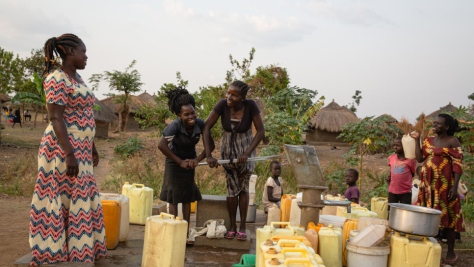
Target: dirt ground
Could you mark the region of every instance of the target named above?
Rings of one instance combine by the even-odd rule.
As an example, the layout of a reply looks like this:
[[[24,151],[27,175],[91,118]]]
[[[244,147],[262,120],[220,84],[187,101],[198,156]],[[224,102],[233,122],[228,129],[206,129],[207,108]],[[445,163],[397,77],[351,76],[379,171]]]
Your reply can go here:
[[[11,266],[14,261],[29,252],[28,235],[28,229],[30,205],[31,197],[23,197],[0,194],[0,266]],[[26,153],[36,153],[44,127],[41,122],[36,129],[31,128],[32,123],[28,123],[21,128],[16,126],[13,130],[8,123],[6,129],[2,131],[3,137],[3,142],[7,142],[8,146],[4,144],[0,146],[0,179],[2,179],[2,172],[13,162]],[[101,156],[99,166],[94,171],[99,189],[111,167],[109,162],[113,157],[113,148],[127,138],[136,134],[149,139],[151,132],[141,132],[129,133],[125,136],[121,136],[111,133],[109,139],[96,139],[96,145]],[[342,161],[342,155],[348,151],[348,147],[340,147],[333,149],[329,146],[317,146],[316,150],[323,169],[332,162],[338,161]],[[473,266],[474,258],[472,228],[472,223],[469,234],[462,236],[463,243],[471,243],[471,246],[461,246],[468,248],[456,250],[460,256],[455,266]],[[380,170],[386,169],[387,159],[385,155],[369,155],[366,160],[367,165]],[[158,138],[153,138],[148,145],[151,147],[156,147]],[[24,177],[29,181],[34,181],[36,177]],[[444,251],[446,248],[445,244],[442,244]]]

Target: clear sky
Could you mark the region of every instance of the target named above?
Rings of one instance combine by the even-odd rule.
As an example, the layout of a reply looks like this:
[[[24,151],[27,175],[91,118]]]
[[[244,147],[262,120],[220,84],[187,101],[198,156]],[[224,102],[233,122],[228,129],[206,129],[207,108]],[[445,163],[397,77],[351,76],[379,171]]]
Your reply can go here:
[[[229,54],[241,61],[254,46],[256,53],[252,68],[274,64],[288,69],[292,85],[315,90],[326,97],[326,105],[333,99],[341,105],[349,104],[355,90],[361,90],[363,98],[357,112],[358,117],[389,114],[398,119],[406,117],[412,122],[421,112],[430,113],[451,102],[455,106],[472,104],[467,96],[474,92],[474,1],[407,0],[389,1],[384,0],[308,1],[295,0],[225,1],[216,0],[182,1],[124,1],[116,0],[50,1],[0,0],[0,47],[26,58],[32,49],[42,48],[48,38],[66,33],[75,33],[86,43],[89,58],[87,68],[79,73],[87,80],[92,74],[110,70],[124,70],[133,59],[137,60],[136,69],[142,74],[143,89],[152,94],[164,83],[175,82],[175,71],[180,71],[184,79],[189,81],[189,88],[193,93],[201,86],[223,84],[226,71],[230,69]],[[109,90],[104,82],[96,94],[100,100]]]

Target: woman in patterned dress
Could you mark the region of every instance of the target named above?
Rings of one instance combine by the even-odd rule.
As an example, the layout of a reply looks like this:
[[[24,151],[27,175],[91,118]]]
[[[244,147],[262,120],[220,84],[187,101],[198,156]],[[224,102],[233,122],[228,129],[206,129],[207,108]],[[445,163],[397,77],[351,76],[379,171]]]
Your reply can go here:
[[[224,129],[220,146],[221,159],[238,159],[237,163],[223,164],[226,176],[227,190],[227,204],[230,220],[230,229],[225,235],[226,238],[231,239],[237,236],[237,240],[247,240],[246,229],[246,220],[249,201],[249,182],[250,176],[254,170],[255,166],[255,162],[247,162],[247,158],[255,156],[255,149],[264,137],[264,127],[260,112],[254,100],[246,99],[249,86],[245,83],[241,81],[234,81],[229,87],[226,93],[226,98],[219,101],[216,105],[206,121],[203,132],[203,139],[208,163],[210,167],[217,167],[217,160],[211,156],[211,135],[210,130],[221,116],[221,123]],[[239,231],[237,233],[236,214],[239,206],[241,222]],[[257,132],[254,138],[252,134],[252,122]]]
[[[416,158],[419,163],[423,162],[423,165],[420,178],[421,182],[418,197],[418,205],[425,206],[439,210],[443,212],[440,222],[440,228],[444,229],[448,244],[448,249],[447,254],[443,259],[444,264],[448,264],[453,265],[458,256],[454,251],[456,232],[463,232],[464,230],[461,206],[458,196],[457,190],[462,170],[462,166],[463,152],[459,140],[453,136],[458,127],[458,121],[451,116],[446,114],[439,114],[435,119],[433,123],[433,130],[436,135],[435,137],[429,137],[425,139],[420,149],[420,134],[416,131],[409,134],[415,139],[416,147]]]
[[[46,61],[44,86],[50,123],[46,129],[42,138],[38,155],[38,176],[33,195],[30,214],[29,241],[32,253],[31,266],[67,261],[86,262],[93,263],[96,259],[106,256],[106,247],[102,208],[99,194],[93,174],[93,167],[98,166],[99,158],[94,142],[95,124],[92,110],[95,98],[92,92],[86,85],[76,70],[85,68],[87,61],[86,48],[82,40],[71,33],[48,39],[44,48]],[[61,58],[62,64],[57,68],[58,54]]]

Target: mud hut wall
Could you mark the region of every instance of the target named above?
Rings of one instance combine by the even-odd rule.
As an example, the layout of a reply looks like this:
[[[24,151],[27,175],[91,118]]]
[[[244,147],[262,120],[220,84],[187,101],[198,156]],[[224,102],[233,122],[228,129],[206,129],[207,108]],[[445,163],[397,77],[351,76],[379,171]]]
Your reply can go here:
[[[127,126],[126,130],[129,131],[134,131],[141,130],[139,123],[135,120],[134,115],[135,114],[130,113],[129,116],[127,124]],[[116,130],[118,123],[118,119],[111,124],[112,129]],[[116,114],[117,116],[119,115],[117,114]]]
[[[340,134],[342,132],[332,132],[324,131],[317,129],[307,134],[306,139],[309,142],[336,142],[345,143],[343,139],[339,139],[337,138]]]
[[[109,123],[102,121],[96,121],[96,130],[95,137],[106,138],[108,138]]]

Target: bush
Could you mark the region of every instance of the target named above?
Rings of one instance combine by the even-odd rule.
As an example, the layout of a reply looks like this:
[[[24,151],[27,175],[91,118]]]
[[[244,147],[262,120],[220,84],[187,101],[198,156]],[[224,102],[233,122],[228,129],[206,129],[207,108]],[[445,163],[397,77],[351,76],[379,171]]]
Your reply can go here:
[[[114,150],[116,153],[122,156],[122,158],[127,158],[132,156],[143,148],[142,144],[142,140],[136,137],[130,137],[126,142],[115,147]]]

